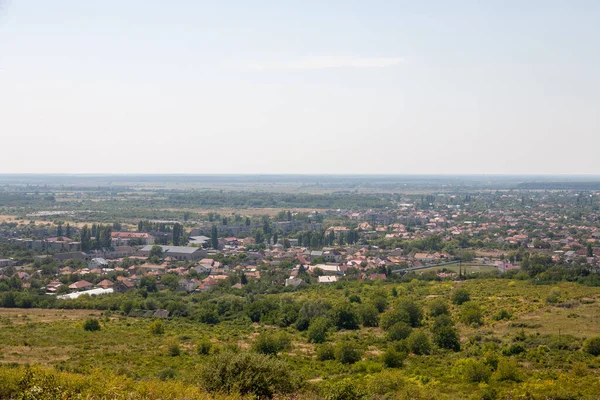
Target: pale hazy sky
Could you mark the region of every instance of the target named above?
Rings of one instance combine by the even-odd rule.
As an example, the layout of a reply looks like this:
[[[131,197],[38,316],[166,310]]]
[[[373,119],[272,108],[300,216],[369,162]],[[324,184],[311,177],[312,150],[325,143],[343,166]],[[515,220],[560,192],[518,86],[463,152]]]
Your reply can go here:
[[[600,0],[440,1],[326,1],[58,0],[0,0],[0,173],[29,172],[100,173],[380,173],[409,174],[452,173],[577,173],[600,174]]]

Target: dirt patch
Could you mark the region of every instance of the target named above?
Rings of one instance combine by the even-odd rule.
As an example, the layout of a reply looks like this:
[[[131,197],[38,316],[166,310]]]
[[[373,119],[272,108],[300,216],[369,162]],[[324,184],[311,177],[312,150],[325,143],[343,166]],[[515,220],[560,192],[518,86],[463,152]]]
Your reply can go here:
[[[4,321],[10,321],[10,323],[16,325],[30,323],[48,323],[60,321],[73,321],[82,320],[92,315],[95,316],[99,316],[101,312],[92,310],[70,310],[48,309],[32,309],[10,308],[0,308],[0,317]]]

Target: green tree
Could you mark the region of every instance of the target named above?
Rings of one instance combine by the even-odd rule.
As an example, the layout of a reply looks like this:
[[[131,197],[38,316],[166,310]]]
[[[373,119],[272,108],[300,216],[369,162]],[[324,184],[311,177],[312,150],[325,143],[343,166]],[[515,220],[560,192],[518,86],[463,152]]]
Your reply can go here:
[[[359,328],[358,317],[353,307],[350,303],[345,302],[341,302],[336,305],[333,311],[333,322],[335,326],[339,329],[343,329],[352,330]]]
[[[445,325],[439,328],[434,332],[434,342],[438,347],[455,351],[460,351],[460,343],[459,336],[457,331],[454,327]]]
[[[450,311],[447,303],[444,299],[440,298],[435,298],[437,299],[433,299],[429,305],[429,312],[430,316],[435,317],[442,315],[449,315]]]
[[[312,343],[324,343],[327,339],[328,331],[330,324],[329,320],[323,317],[318,317],[313,319],[310,323],[307,333],[308,341]]]
[[[163,257],[163,251],[162,246],[158,245],[153,245],[149,253],[148,258],[157,259],[162,259]]]
[[[63,237],[63,232],[62,223],[59,223],[57,227],[57,237]]]
[[[378,311],[375,305],[371,303],[366,303],[360,305],[358,309],[359,319],[361,323],[364,327],[377,327],[379,323],[379,318]]]
[[[470,301],[470,297],[469,293],[466,289],[462,288],[458,288],[453,292],[452,297],[452,302],[457,305],[460,305],[466,302]]]
[[[211,244],[214,249],[218,249],[219,242],[218,239],[218,231],[216,225],[213,225],[211,231]]]
[[[419,330],[414,330],[407,339],[407,346],[411,352],[417,355],[423,355],[430,354],[431,350],[431,344],[429,338],[423,331]]]
[[[409,322],[412,327],[416,327],[420,326],[423,316],[423,312],[422,307],[411,299],[404,299],[398,303],[397,307],[400,311],[404,311],[408,314],[409,318]]]
[[[335,359],[339,362],[343,364],[353,364],[361,360],[361,353],[358,349],[357,344],[347,341],[341,341],[336,345],[335,352]]]
[[[175,223],[172,230],[173,242],[174,246],[178,246],[180,245],[183,233],[183,227],[180,223]]]
[[[406,357],[406,355],[395,350],[394,348],[390,347],[382,354],[381,359],[384,365],[388,368],[401,368]]]
[[[276,230],[273,235],[273,243],[274,245],[277,244],[278,240],[278,233]]]
[[[597,337],[593,337],[586,340],[585,341],[583,345],[583,351],[594,356],[599,356],[600,354],[600,338],[598,335]]]

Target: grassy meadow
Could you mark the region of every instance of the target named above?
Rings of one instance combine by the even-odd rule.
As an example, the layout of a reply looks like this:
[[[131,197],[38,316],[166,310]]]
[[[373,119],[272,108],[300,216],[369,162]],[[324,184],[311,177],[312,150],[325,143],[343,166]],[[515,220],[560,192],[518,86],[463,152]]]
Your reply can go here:
[[[348,297],[357,303],[381,292],[396,294],[388,297],[387,312],[401,299],[412,299],[423,309],[423,320],[415,330],[430,336],[435,322],[430,306],[441,299],[446,301],[460,339],[460,352],[433,346],[421,355],[406,351],[399,364],[391,367],[384,357],[393,348],[402,354],[403,341],[391,339],[390,334],[380,327],[361,327],[355,330],[330,329],[325,344],[310,343],[307,331],[253,322],[245,315],[210,326],[183,318],[172,318],[160,322],[161,329],[156,330],[156,320],[123,316],[118,313],[84,310],[26,309],[0,309],[0,394],[2,398],[15,397],[30,382],[62,382],[63,387],[72,387],[73,393],[87,394],[92,398],[112,398],[109,392],[129,393],[131,398],[219,398],[205,392],[199,377],[210,364],[214,354],[229,352],[251,352],[260,334],[285,335],[289,343],[275,358],[286,363],[296,384],[292,394],[280,395],[284,398],[465,399],[503,399],[600,399],[600,357],[581,351],[585,339],[600,334],[600,289],[571,283],[562,283],[556,286],[538,285],[518,280],[481,279],[462,282],[430,282],[414,281],[403,284],[350,282],[343,285],[318,287],[292,293],[269,295],[279,300],[283,297],[299,301],[320,299],[334,302]],[[320,349],[329,344],[334,346],[349,342],[360,354],[359,361],[348,363],[323,357]],[[481,323],[466,324],[464,317],[468,304],[477,304],[483,317]],[[458,287],[466,289],[471,297],[468,303],[456,305],[449,300]],[[84,320],[98,318],[101,330],[89,331],[83,330]],[[100,388],[93,377],[101,377],[108,383]],[[200,350],[208,344],[209,351]]]

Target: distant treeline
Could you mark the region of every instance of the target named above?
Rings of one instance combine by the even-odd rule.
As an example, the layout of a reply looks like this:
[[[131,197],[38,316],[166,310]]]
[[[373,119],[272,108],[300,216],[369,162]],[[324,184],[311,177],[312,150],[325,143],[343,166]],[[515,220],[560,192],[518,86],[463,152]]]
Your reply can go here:
[[[595,190],[600,190],[600,181],[595,182],[528,182],[520,183],[517,187],[518,189],[531,190]]]
[[[200,193],[180,194],[171,194],[166,201],[168,206],[174,207],[191,206],[218,207],[249,208],[330,208],[354,208],[358,207],[369,208],[383,208],[391,206],[391,197],[379,195],[335,193],[318,195],[300,193],[296,194],[253,192],[204,192]]]

